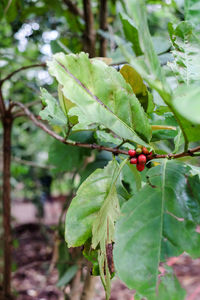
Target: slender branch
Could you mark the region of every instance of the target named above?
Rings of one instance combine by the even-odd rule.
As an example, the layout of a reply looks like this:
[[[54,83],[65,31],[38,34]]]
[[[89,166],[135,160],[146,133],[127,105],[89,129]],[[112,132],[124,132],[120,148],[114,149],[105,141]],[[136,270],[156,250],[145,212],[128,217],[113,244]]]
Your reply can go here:
[[[13,161],[20,164],[32,167],[40,168],[45,169],[51,169],[55,167],[52,165],[45,165],[41,164],[31,161],[24,160],[18,157],[13,156],[12,158],[12,162]]]
[[[81,16],[79,17],[83,18],[83,13],[77,6],[73,1],[69,0],[63,0],[63,1],[67,6],[70,12],[74,14],[74,15]]]
[[[94,144],[83,143],[79,142],[69,141],[57,134],[48,127],[43,123],[37,119],[33,113],[23,104],[19,102],[13,102],[12,104],[21,108],[26,116],[38,127],[40,128],[54,138],[59,141],[63,143],[68,145],[82,147],[82,148],[95,149],[99,151],[103,151],[102,150],[110,152],[114,154],[115,155],[121,154],[128,155],[128,151],[116,148],[105,147],[105,146]],[[183,157],[188,156],[193,156],[195,153],[200,151],[200,146],[196,147],[184,152],[176,154],[155,154],[147,156],[147,158],[152,159],[168,158],[170,159],[174,158],[174,159]]]
[[[94,27],[94,20],[92,10],[91,1],[89,0],[83,0],[84,11],[85,27],[85,40],[84,38],[85,44],[85,52],[88,52],[90,57],[95,57],[95,51],[96,33]]]
[[[6,77],[1,80],[0,81],[0,88],[4,82],[8,80],[12,77],[17,73],[24,70],[37,67],[46,67],[46,63],[39,63],[41,64],[36,64],[25,66],[22,67],[12,72],[6,76]]]
[[[100,3],[100,28],[102,31],[106,31],[107,29],[107,0],[101,0]],[[100,56],[102,57],[106,57],[107,41],[106,37],[100,36]]]
[[[188,150],[177,154],[166,154],[162,155],[156,154],[153,155],[153,158],[159,159],[160,158],[166,158],[173,159],[171,158],[175,159],[184,157],[189,156],[198,156],[194,154],[198,154],[195,152],[199,152],[200,150],[200,146],[198,146],[196,147]]]
[[[111,148],[95,144],[91,144],[78,142],[69,141],[57,134],[48,127],[43,123],[37,119],[35,115],[23,104],[19,102],[14,102],[11,104],[21,108],[26,116],[38,127],[40,128],[54,138],[63,143],[68,145],[81,147],[91,149],[95,149],[100,151],[103,150],[111,152],[114,154],[123,154],[127,155],[128,153],[127,151],[115,148]]]
[[[5,105],[3,97],[1,83],[0,85],[0,116],[1,114],[2,118],[5,113]]]
[[[41,100],[34,100],[36,101],[32,101],[25,104],[26,107],[28,108],[32,106],[34,106],[40,104],[41,104]],[[24,116],[24,114],[21,110],[20,108],[20,110],[16,110],[13,115],[13,117],[14,119],[18,117]],[[12,108],[13,103],[9,106]]]

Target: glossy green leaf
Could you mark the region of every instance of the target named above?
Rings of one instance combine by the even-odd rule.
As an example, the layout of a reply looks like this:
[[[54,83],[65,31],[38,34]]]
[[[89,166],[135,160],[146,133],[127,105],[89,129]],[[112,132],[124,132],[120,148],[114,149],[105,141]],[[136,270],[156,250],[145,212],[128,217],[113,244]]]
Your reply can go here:
[[[144,140],[148,142],[151,136],[151,129],[144,111],[136,97],[132,92],[131,87],[127,84],[123,78],[114,68],[107,66],[104,62],[94,59],[90,61],[87,54],[81,53],[78,55],[65,55],[62,53],[55,54],[52,61],[48,62],[50,73],[57,78],[58,82],[63,86],[62,90],[65,97],[77,105],[78,109],[79,117],[82,115],[84,119],[91,123],[98,123],[108,128],[112,127],[114,132],[119,136],[128,140],[134,141],[140,144],[145,144]],[[72,108],[74,113],[74,108]]]
[[[166,181],[164,186],[165,190],[165,197],[166,201],[165,205],[167,210],[168,211],[178,218],[182,218],[185,220],[192,221],[197,224],[200,223],[200,217],[198,222],[193,214],[194,210],[193,211],[192,207],[199,207],[200,201],[199,203],[200,198],[196,196],[193,190],[193,185],[189,184],[190,177],[193,178],[190,174],[190,167],[182,163],[172,161],[168,161],[166,165],[165,172]],[[157,166],[157,167],[150,169],[147,174],[149,182],[152,186],[159,187],[163,184],[162,179],[162,166]],[[200,190],[200,180],[198,186]]]
[[[171,255],[178,255],[184,251],[196,257],[200,254],[200,236],[195,230],[197,220],[193,207],[199,204],[199,197],[195,196],[195,192],[192,186],[188,189],[186,174],[190,174],[188,166],[165,160],[162,164],[149,170],[147,174],[148,183],[134,196],[123,205],[121,215],[116,225],[116,231],[114,253],[114,258],[116,270],[119,277],[126,283],[129,288],[132,288],[150,300],[156,299],[156,289],[158,277],[158,270],[159,262]],[[199,181],[197,185],[199,189]]]
[[[132,288],[146,296],[152,296],[155,292],[155,288],[157,280],[159,259],[161,248],[162,224],[162,197],[161,192],[156,190],[152,194],[152,187],[146,186],[133,198],[123,205],[121,216],[117,222],[116,227],[116,234],[114,252],[114,260],[117,273],[121,280],[125,282],[128,287],[132,289]]]
[[[45,107],[39,114],[43,120],[46,120],[52,125],[64,126],[67,127],[67,118],[64,114],[59,104],[53,96],[48,93],[46,89],[42,88],[44,89],[41,89],[42,96],[41,97],[42,101],[45,106]]]

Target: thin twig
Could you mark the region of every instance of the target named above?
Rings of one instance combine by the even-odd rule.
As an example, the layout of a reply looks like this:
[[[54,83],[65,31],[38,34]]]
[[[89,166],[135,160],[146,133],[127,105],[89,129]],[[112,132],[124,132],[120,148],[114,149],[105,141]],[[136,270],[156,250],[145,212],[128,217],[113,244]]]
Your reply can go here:
[[[21,108],[24,112],[27,117],[32,120],[35,125],[40,128],[54,138],[59,141],[65,144],[73,146],[76,146],[89,149],[94,149],[100,151],[104,150],[112,153],[115,155],[121,154],[128,155],[128,151],[120,149],[107,147],[95,144],[91,144],[78,142],[69,141],[57,134],[48,127],[43,123],[39,121],[31,111],[23,104],[19,102],[13,102],[12,104]],[[177,154],[155,154],[147,156],[147,158],[154,159],[167,158],[171,159],[175,159],[188,156],[192,156],[198,152],[200,151],[200,146],[191,149]]]
[[[34,100],[36,101],[32,101],[25,104],[26,107],[28,108],[32,106],[34,106],[40,104],[41,104],[41,100]],[[24,112],[21,111],[21,108],[20,110],[16,110],[13,115],[13,117],[14,119],[18,117],[24,116],[25,115]],[[12,102],[10,106],[12,109],[13,104]]]
[[[32,161],[28,161],[20,158],[18,157],[12,157],[12,161],[13,161],[20,164],[32,167],[40,168],[45,169],[51,169],[55,167],[52,165],[45,165],[37,163]]]
[[[105,31],[107,30],[107,0],[101,0],[100,3],[100,30]],[[106,57],[107,41],[107,39],[103,36],[101,34],[100,39],[100,57]]]
[[[4,78],[1,80],[0,81],[0,85],[1,87],[3,83],[8,80],[17,73],[24,70],[37,67],[46,67],[46,63],[39,63],[41,64],[36,64],[25,66],[22,67],[14,71],[9,74]]]
[[[83,13],[73,1],[69,0],[64,0],[62,1],[66,4],[69,9],[69,11],[75,15],[80,16],[82,19],[83,17]]]

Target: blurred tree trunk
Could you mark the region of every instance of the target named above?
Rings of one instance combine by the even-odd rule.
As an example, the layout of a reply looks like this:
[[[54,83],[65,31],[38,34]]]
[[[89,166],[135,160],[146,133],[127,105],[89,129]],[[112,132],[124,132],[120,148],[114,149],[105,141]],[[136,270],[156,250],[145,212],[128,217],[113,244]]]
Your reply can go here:
[[[96,34],[94,26],[94,20],[92,10],[91,1],[89,0],[83,0],[84,14],[85,24],[84,43],[84,51],[88,53],[90,57],[95,57],[95,54]]]
[[[10,176],[11,154],[11,139],[12,121],[12,117],[10,111],[6,111],[3,117],[3,216],[4,238],[3,242],[4,246],[4,259],[3,282],[3,291],[5,299],[9,299],[11,292],[11,244],[12,240],[11,233],[11,210],[10,205],[11,207],[10,186]]]
[[[102,31],[106,31],[107,29],[107,0],[101,0],[100,3],[100,28]],[[106,37],[100,36],[100,57],[106,57],[107,41]]]

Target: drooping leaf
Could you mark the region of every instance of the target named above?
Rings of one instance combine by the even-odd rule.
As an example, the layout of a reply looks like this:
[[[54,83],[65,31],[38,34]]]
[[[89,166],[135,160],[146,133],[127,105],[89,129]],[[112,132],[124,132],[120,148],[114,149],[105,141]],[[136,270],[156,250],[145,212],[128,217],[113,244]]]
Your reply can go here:
[[[88,238],[92,237],[92,228],[95,221],[101,208],[109,193],[112,183],[113,177],[118,168],[118,163],[114,160],[107,165],[104,169],[98,169],[93,172],[82,184],[78,190],[75,198],[73,199],[66,216],[65,233],[65,238],[67,242],[69,247],[74,247],[79,246],[84,244]]]
[[[133,93],[130,86],[125,81],[121,75],[113,68],[108,66],[100,60],[94,60],[90,61],[87,55],[83,53],[76,55],[65,55],[60,53],[55,55],[52,61],[48,62],[50,73],[57,78],[58,82],[64,87],[62,89],[64,96],[77,105],[79,112],[79,118],[82,113],[84,119],[86,119],[91,123],[98,123],[108,128],[112,127],[117,135],[125,139],[134,141],[140,144],[145,144],[144,140],[148,142],[151,136],[151,130],[146,116],[139,102]]]
[[[115,172],[114,171],[110,186],[103,204],[99,211],[93,224],[92,233],[92,247],[95,249],[99,244],[100,248],[98,252],[98,257],[100,272],[101,279],[105,289],[106,293],[106,300],[109,300],[110,296],[111,288],[111,276],[109,268],[109,264],[107,256],[107,248],[109,244],[112,248],[112,242],[114,241],[115,223],[120,213],[120,209],[118,197],[117,195],[116,184],[121,171],[126,163],[128,159],[126,159],[118,166],[116,162]],[[109,254],[112,255],[112,253]]]
[[[41,97],[42,101],[45,106],[45,107],[39,114],[43,120],[46,120],[52,125],[64,126],[67,127],[67,118],[63,112],[59,104],[53,96],[47,92],[47,90],[43,88],[44,89],[41,89],[42,96]]]
[[[150,300],[156,298],[156,287],[158,279],[158,270],[159,262],[171,255],[178,255],[185,251],[197,258],[200,253],[200,236],[195,230],[196,217],[193,212],[191,205],[198,205],[199,201],[198,197],[194,197],[194,191],[188,191],[186,174],[189,174],[189,167],[172,161],[165,161],[161,164],[151,169],[147,174],[149,184],[146,185],[134,196],[123,205],[121,215],[116,225],[116,231],[114,253],[114,261],[118,276],[126,283],[129,288],[137,289],[135,290]]]

